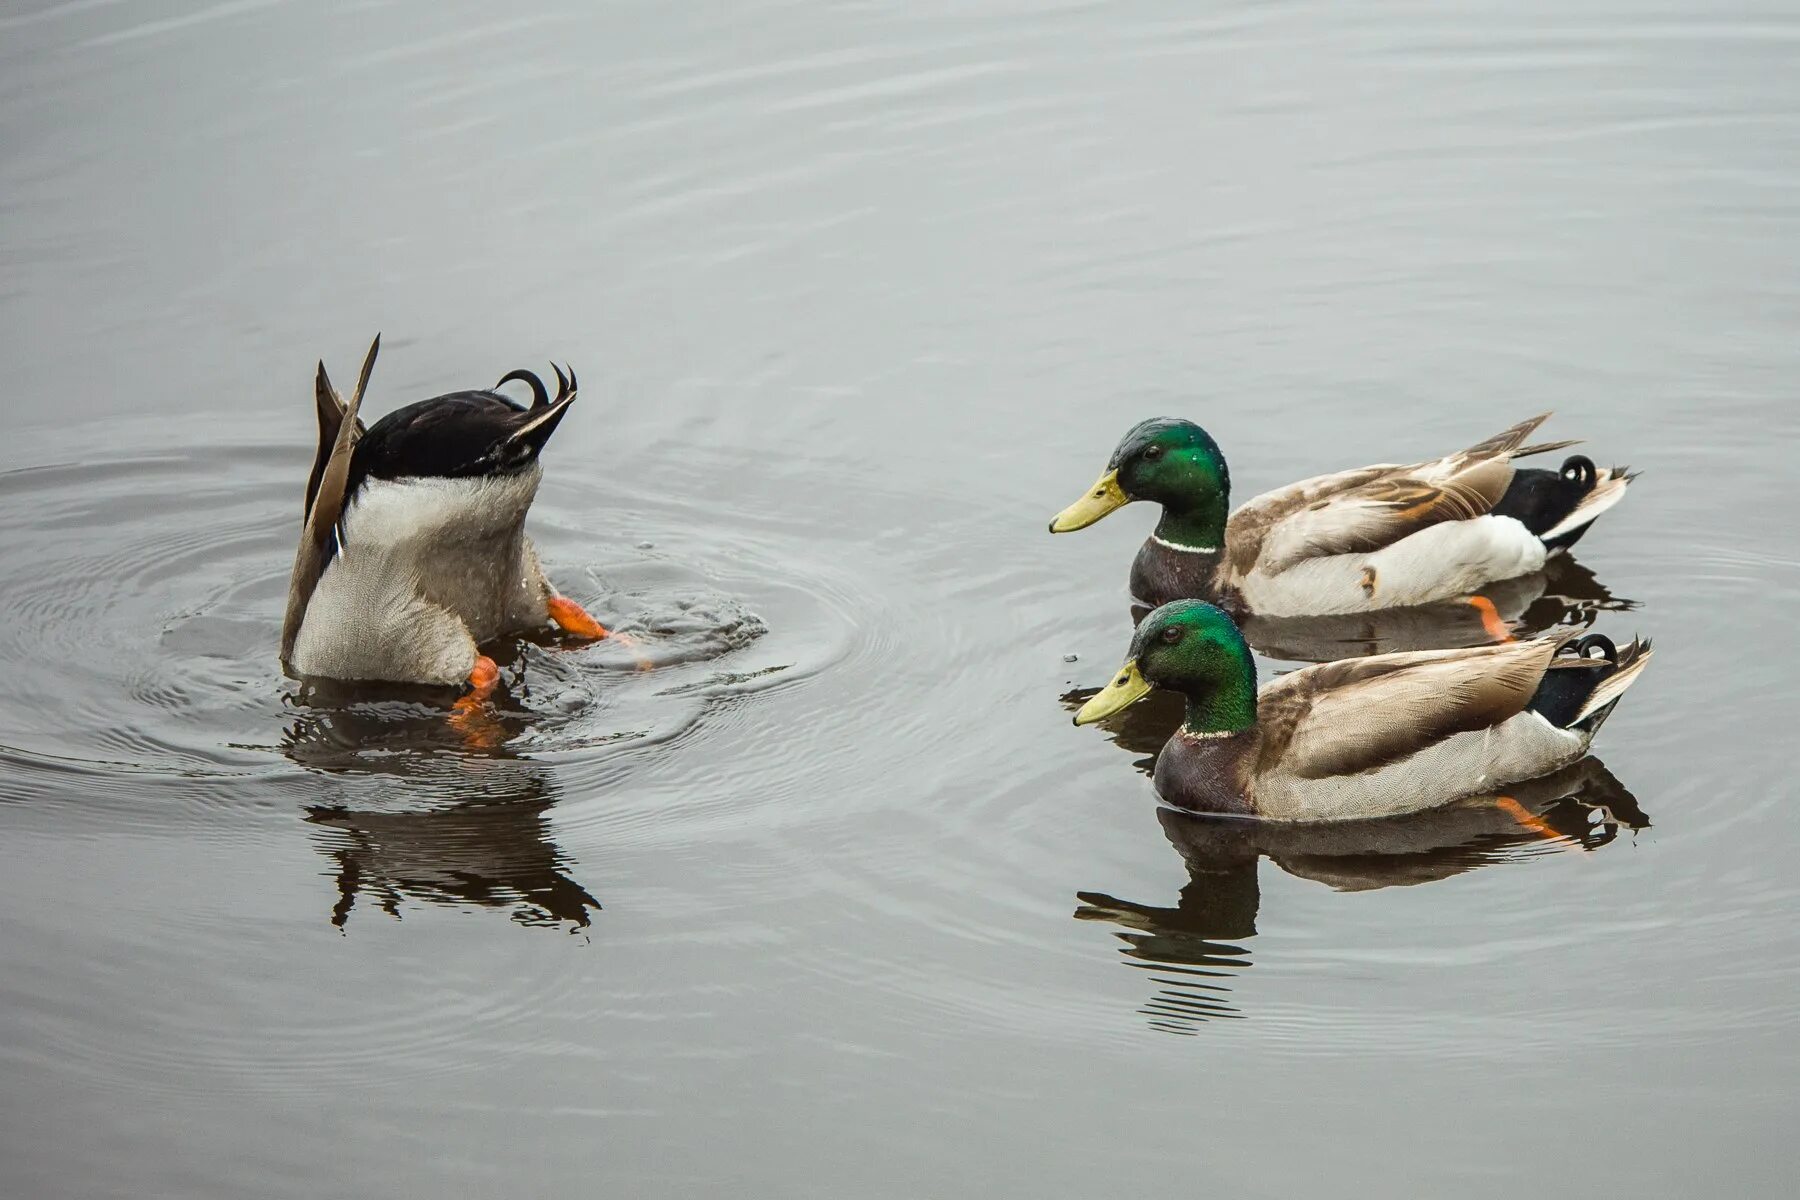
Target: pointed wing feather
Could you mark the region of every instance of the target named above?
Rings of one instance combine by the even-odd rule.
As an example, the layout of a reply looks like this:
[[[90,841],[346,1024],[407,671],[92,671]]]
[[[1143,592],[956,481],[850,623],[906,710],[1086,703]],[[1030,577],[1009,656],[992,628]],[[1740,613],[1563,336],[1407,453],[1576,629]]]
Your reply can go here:
[[[1375,656],[1305,668],[1274,680],[1259,693],[1259,723],[1264,729],[1259,770],[1280,764],[1282,770],[1311,779],[1350,775],[1397,761],[1453,734],[1490,728],[1523,711],[1566,636],[1466,649]]]
[[[1447,456],[1443,462],[1456,462],[1453,472],[1467,463],[1482,459],[1500,457],[1509,458],[1515,456],[1528,438],[1553,414],[1548,411],[1520,422],[1509,428],[1472,446],[1456,455]]]
[[[325,469],[336,441],[345,409],[344,403],[329,379],[324,363],[319,360],[315,384],[315,401],[318,426],[318,443],[305,494],[303,510],[303,525],[314,504]]]
[[[321,361],[316,379],[315,398],[320,424],[321,442],[308,488],[308,499],[301,537],[293,566],[281,640],[281,659],[289,661],[308,604],[325,566],[327,541],[341,516],[351,456],[363,427],[358,415],[379,347],[379,333],[372,342],[350,403],[345,407],[332,386]],[[332,437],[328,452],[324,437],[331,414]]]
[[[314,463],[308,482],[302,520],[311,510],[331,451],[336,442],[339,427],[343,419],[346,405],[330,380],[322,359],[317,368],[315,398],[319,437]],[[358,438],[366,431],[366,425],[357,417],[354,426]]]
[[[1566,439],[1524,446],[1512,452],[1510,456],[1515,459],[1540,455],[1565,449],[1582,444],[1583,439]]]

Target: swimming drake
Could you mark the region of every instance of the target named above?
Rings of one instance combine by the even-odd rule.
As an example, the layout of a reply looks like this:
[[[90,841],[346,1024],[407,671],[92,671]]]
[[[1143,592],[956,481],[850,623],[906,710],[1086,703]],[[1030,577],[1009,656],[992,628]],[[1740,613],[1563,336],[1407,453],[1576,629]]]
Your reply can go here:
[[[1228,516],[1229,471],[1215,440],[1193,422],[1166,417],[1144,421],[1125,434],[1096,485],[1049,524],[1052,534],[1083,529],[1133,500],[1160,503],[1162,519],[1136,556],[1131,575],[1132,595],[1147,607],[1181,598],[1207,598],[1239,616],[1279,617],[1342,614],[1411,606],[1468,596],[1487,584],[1539,571],[1552,553],[1572,546],[1599,515],[1621,500],[1633,475],[1625,468],[1598,468],[1586,456],[1569,456],[1559,470],[1515,468],[1514,459],[1569,447],[1574,442],[1524,444],[1550,414],[1545,413],[1458,453],[1412,465],[1379,465],[1312,478],[1256,497]]]
[[[372,343],[349,405],[345,405],[320,362],[315,385],[319,442],[305,497],[303,529],[291,580],[281,642],[282,663],[300,676],[468,686],[483,699],[499,680],[496,665],[477,648],[495,638],[553,625],[582,638],[602,639],[608,632],[575,602],[558,594],[545,576],[522,525],[542,477],[538,454],[577,396],[575,378],[554,367],[560,387],[554,400],[538,377],[527,371],[510,372],[495,387],[517,380],[530,386],[534,402],[526,407],[493,390],[457,392],[409,404],[366,428],[358,415],[380,345]]]
[[[1599,727],[1651,659],[1649,642],[1634,641],[1621,650],[1601,635],[1567,635],[1462,649],[1389,654],[1311,666],[1278,677],[1258,690],[1251,652],[1229,615],[1209,603],[1189,600],[1162,605],[1139,625],[1119,675],[1076,713],[1075,724],[1089,724],[1115,714],[1161,686],[1186,697],[1186,720],[1158,755],[1153,782],[1165,802],[1185,810],[1297,822],[1367,819],[1418,812],[1556,772],[1584,757]]]

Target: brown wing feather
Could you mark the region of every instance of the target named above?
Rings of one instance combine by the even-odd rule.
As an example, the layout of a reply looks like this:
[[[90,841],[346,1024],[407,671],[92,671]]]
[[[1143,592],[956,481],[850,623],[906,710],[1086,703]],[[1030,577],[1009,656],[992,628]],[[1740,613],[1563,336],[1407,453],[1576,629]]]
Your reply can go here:
[[[306,513],[292,571],[281,641],[281,660],[289,661],[309,600],[324,570],[326,544],[342,513],[351,456],[363,427],[358,415],[379,347],[379,334],[370,346],[351,402],[345,407],[332,386],[321,361],[316,379],[315,398],[322,439],[309,483]],[[333,426],[329,452],[324,437],[329,423]]]
[[[1524,710],[1566,636],[1457,650],[1375,656],[1306,668],[1274,680],[1259,695],[1258,724],[1263,733],[1258,770],[1280,764],[1282,770],[1307,779],[1349,775],[1397,761],[1450,735],[1493,727]]]
[[[1375,552],[1425,528],[1444,522],[1470,520],[1488,513],[1504,494],[1514,472],[1509,457],[1472,460],[1456,471],[1433,481],[1425,468],[1380,478],[1367,484],[1320,500],[1286,518],[1265,535],[1258,566],[1276,574],[1308,559],[1348,553]]]
[[[1228,520],[1226,536],[1228,566],[1238,575],[1246,574],[1255,566],[1267,534],[1290,516],[1333,497],[1409,470],[1403,466],[1383,464],[1314,477],[1253,497],[1232,513]]]
[[[1374,552],[1434,524],[1483,516],[1498,503],[1512,479],[1512,458],[1557,449],[1571,443],[1524,444],[1551,414],[1547,412],[1521,422],[1462,451],[1432,461],[1404,466],[1382,465],[1317,477],[1252,499],[1231,516],[1227,532],[1227,567],[1240,578],[1259,568],[1278,573],[1308,559],[1339,554]]]

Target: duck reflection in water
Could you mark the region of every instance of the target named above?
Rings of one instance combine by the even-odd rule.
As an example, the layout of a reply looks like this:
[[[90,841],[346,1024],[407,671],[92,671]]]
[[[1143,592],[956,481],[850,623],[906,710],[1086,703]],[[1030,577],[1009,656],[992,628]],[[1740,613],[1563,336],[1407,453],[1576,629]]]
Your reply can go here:
[[[1393,652],[1467,647],[1510,638],[1534,638],[1558,626],[1583,627],[1592,625],[1600,613],[1633,610],[1637,603],[1613,595],[1588,568],[1564,554],[1557,554],[1538,572],[1491,584],[1475,596],[1420,606],[1327,616],[1286,617],[1248,616],[1239,624],[1246,641],[1263,657],[1309,663]],[[1134,627],[1152,610],[1134,601],[1130,613]]]
[[[1594,851],[1614,841],[1621,832],[1649,826],[1635,799],[1598,759],[1590,756],[1550,776],[1509,787],[1505,795],[1474,798],[1426,812],[1382,820],[1296,825],[1197,815],[1166,808],[1156,811],[1166,836],[1183,857],[1190,877],[1173,907],[1135,903],[1097,892],[1079,892],[1075,919],[1116,924],[1128,965],[1150,971],[1158,989],[1140,1011],[1154,1029],[1192,1035],[1205,1021],[1246,1016],[1232,1000],[1232,979],[1252,965],[1247,942],[1256,936],[1260,901],[1259,861],[1266,857],[1286,873],[1348,892],[1433,882],[1482,867],[1569,849]]]
[[[317,826],[316,846],[333,864],[338,893],[330,921],[345,930],[360,901],[399,919],[406,902],[503,910],[519,924],[584,930],[601,904],[569,874],[567,858],[549,837],[547,813],[559,797],[552,766],[508,752],[505,744],[525,731],[531,715],[494,710],[484,746],[473,751],[461,732],[446,728],[441,710],[398,691],[387,697],[361,686],[352,697],[309,688],[300,715],[284,733],[283,750],[298,766],[340,778],[343,801],[308,805],[306,818]]]

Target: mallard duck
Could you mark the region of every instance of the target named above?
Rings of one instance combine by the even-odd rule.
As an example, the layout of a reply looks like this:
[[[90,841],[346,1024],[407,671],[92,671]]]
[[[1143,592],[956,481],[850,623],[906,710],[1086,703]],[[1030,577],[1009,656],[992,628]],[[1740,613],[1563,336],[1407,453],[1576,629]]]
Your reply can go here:
[[[1566,448],[1574,442],[1524,443],[1551,414],[1545,413],[1456,454],[1409,466],[1381,465],[1316,477],[1255,497],[1227,517],[1229,472],[1215,440],[1191,421],[1160,417],[1142,422],[1126,433],[1094,487],[1050,522],[1052,534],[1082,529],[1133,500],[1160,503],[1162,519],[1136,556],[1131,575],[1132,596],[1149,606],[1180,598],[1208,598],[1239,616],[1308,616],[1411,606],[1469,595],[1488,583],[1538,571],[1552,552],[1572,546],[1598,516],[1620,500],[1633,476],[1626,468],[1598,468],[1584,455],[1569,456],[1558,471],[1514,468],[1514,459]]]
[[[1306,667],[1272,680],[1258,691],[1251,652],[1231,617],[1210,603],[1188,600],[1158,607],[1136,630],[1125,666],[1074,718],[1082,726],[1122,711],[1160,685],[1187,697],[1186,719],[1157,757],[1153,782],[1164,800],[1179,808],[1294,822],[1374,818],[1421,811],[1553,772],[1583,757],[1602,722],[1651,659],[1649,642],[1635,640],[1621,650],[1599,634],[1560,636],[1460,649],[1387,654]]]
[[[538,454],[576,397],[576,380],[554,367],[560,387],[554,400],[536,374],[521,370],[502,377],[496,388],[516,380],[530,386],[534,401],[526,407],[493,390],[457,392],[409,404],[365,428],[358,414],[379,349],[379,336],[370,347],[351,401],[345,405],[320,362],[314,389],[320,438],[306,490],[302,536],[293,567],[281,642],[282,663],[302,676],[470,687],[475,697],[485,697],[498,682],[497,666],[477,648],[496,637],[553,625],[581,638],[602,639],[607,631],[577,603],[557,593],[545,576],[522,525],[542,477]]]

